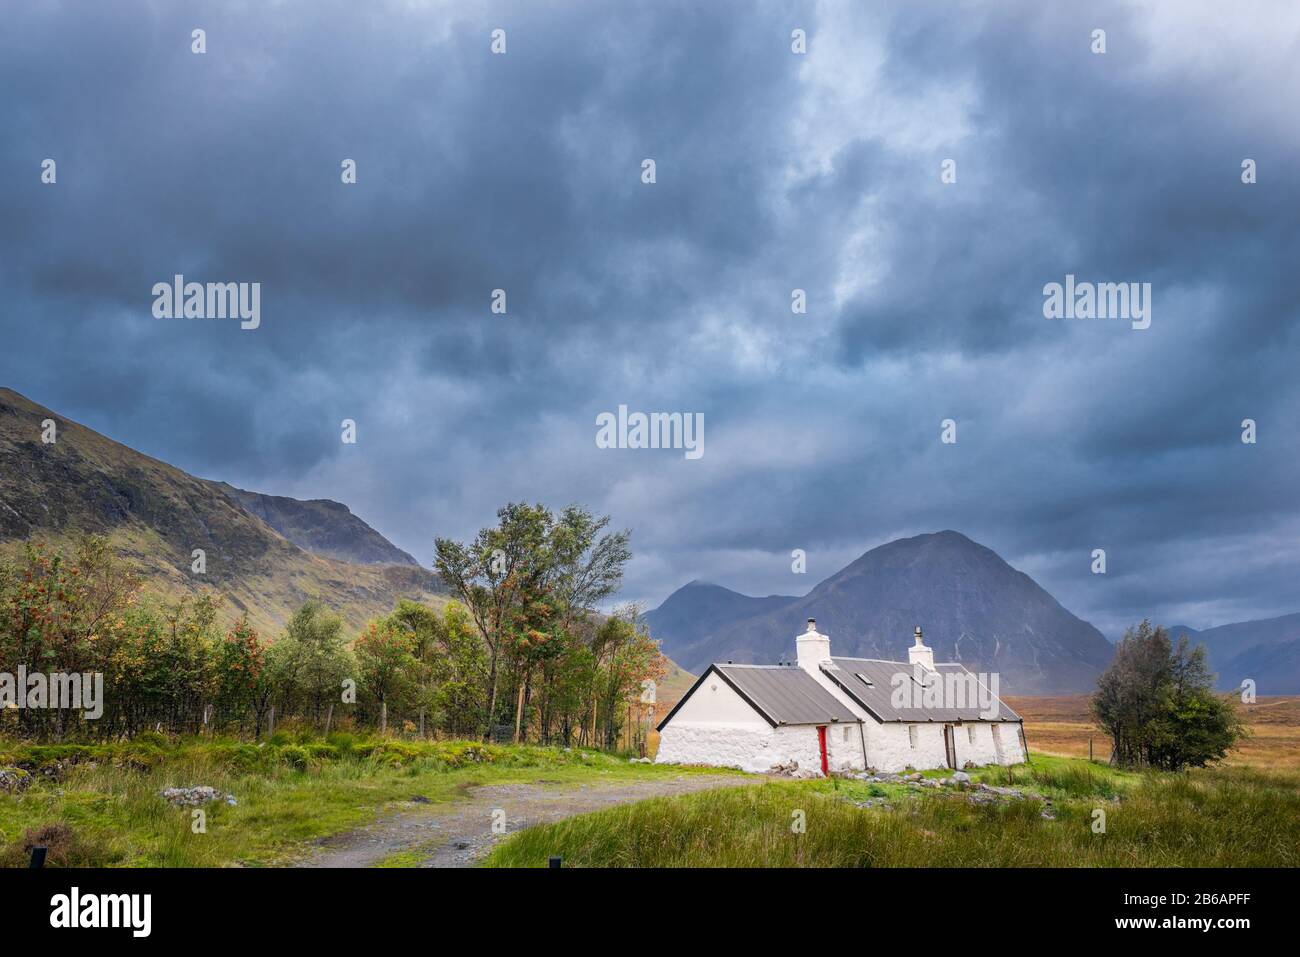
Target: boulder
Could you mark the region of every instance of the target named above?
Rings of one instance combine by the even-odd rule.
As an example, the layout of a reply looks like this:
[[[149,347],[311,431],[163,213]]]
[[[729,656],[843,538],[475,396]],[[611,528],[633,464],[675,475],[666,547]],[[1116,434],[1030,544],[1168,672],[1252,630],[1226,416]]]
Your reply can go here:
[[[227,796],[211,786],[195,786],[186,788],[182,787],[167,788],[161,792],[161,797],[169,803],[177,807],[197,807],[215,801],[221,800]]]
[[[16,767],[0,768],[0,793],[17,794],[27,789],[32,784],[32,777],[28,772]]]

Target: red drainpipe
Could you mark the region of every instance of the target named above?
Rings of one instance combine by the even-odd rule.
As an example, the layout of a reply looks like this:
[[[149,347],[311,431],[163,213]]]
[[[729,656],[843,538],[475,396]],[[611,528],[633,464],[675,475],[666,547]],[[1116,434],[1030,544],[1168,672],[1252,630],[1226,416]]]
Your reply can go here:
[[[824,776],[829,776],[829,771],[826,734],[827,730],[826,726],[818,726],[818,732],[822,772]]]

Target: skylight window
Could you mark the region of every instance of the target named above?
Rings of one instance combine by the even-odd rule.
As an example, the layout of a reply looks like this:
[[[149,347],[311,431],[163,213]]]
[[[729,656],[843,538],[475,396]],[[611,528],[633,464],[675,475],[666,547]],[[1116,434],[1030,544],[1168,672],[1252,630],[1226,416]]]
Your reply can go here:
[[[874,687],[873,681],[864,674],[859,672],[860,673],[855,673],[855,677],[869,687]]]

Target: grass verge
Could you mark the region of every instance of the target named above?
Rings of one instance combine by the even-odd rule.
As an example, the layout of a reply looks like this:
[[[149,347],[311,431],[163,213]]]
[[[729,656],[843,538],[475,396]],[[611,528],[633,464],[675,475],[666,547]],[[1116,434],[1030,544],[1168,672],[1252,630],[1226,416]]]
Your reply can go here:
[[[551,855],[562,856],[565,866],[622,867],[1015,867],[1028,866],[1223,867],[1300,865],[1300,776],[1228,767],[1180,774],[1121,772],[1081,760],[1038,756],[1027,767],[981,769],[974,778],[1023,790],[1029,797],[981,805],[970,802],[966,793],[851,781],[775,781],[751,788],[717,790],[617,807],[526,830],[499,845],[484,863],[490,867],[543,867]],[[889,806],[858,807],[868,797],[884,798]],[[1105,814],[1105,832],[1093,830],[1098,808]],[[1055,820],[1042,817],[1049,798]]]
[[[368,823],[386,806],[404,804],[419,795],[433,804],[455,803],[469,787],[482,784],[527,783],[542,778],[557,785],[649,778],[695,772],[689,769],[629,763],[624,758],[591,751],[457,742],[415,743],[389,739],[359,739],[340,734],[324,739],[278,736],[262,746],[233,741],[173,740],[150,734],[127,744],[34,746],[0,740],[0,768],[20,768],[33,782],[18,794],[0,794],[0,866],[25,866],[33,838],[51,845],[50,864],[66,866],[147,866],[170,867],[258,866],[288,863],[311,841]],[[163,788],[208,785],[235,797],[237,804],[211,803],[204,808],[206,833],[195,833],[191,809],[172,807],[159,796]]]

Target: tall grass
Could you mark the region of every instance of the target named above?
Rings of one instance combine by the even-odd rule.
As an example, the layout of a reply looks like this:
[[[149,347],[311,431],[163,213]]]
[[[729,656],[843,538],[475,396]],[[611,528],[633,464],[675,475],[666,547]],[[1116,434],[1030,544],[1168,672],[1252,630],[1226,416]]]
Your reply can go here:
[[[561,855],[566,866],[625,867],[853,867],[1184,866],[1188,867],[1295,866],[1300,864],[1300,778],[1232,769],[1174,775],[1142,774],[1120,804],[1101,799],[1110,786],[1103,770],[1041,768],[1045,786],[1058,792],[1090,793],[1088,797],[1054,799],[1056,820],[1043,819],[1041,800],[1012,800],[989,805],[972,804],[962,794],[928,793],[898,797],[894,809],[861,809],[821,782],[771,782],[758,787],[711,791],[614,808],[523,831],[498,847],[488,858],[488,866],[543,866],[549,856]],[[1093,832],[1094,809],[1105,811],[1105,833]],[[804,832],[791,827],[803,811]]]
[[[980,770],[974,775],[977,780],[996,786],[1029,788],[1048,797],[1057,798],[1080,798],[1101,797],[1109,799],[1130,791],[1142,781],[1142,776],[1134,772],[1123,771],[1093,762],[1039,755],[1029,765],[1003,766],[991,766]]]

